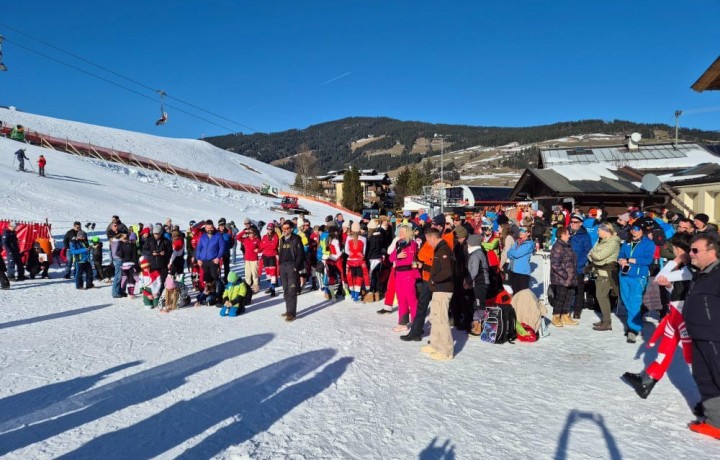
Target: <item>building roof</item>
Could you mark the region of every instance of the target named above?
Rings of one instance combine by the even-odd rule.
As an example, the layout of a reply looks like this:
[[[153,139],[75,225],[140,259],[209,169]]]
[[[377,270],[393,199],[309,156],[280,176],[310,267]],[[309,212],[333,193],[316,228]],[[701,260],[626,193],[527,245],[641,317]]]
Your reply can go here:
[[[369,175],[360,175],[358,179],[362,182],[382,182],[387,181],[389,184],[389,176],[385,173],[381,174]],[[340,183],[344,181],[344,175],[338,175],[331,179],[331,182]]]
[[[683,143],[675,147],[671,144],[643,144],[636,150],[630,150],[625,146],[562,148],[547,149],[540,152],[541,166],[547,168],[555,166],[578,165],[588,166],[603,163],[613,165],[617,167],[628,166],[638,170],[677,170],[692,167],[701,163],[720,163],[720,157],[709,151],[700,144],[690,143]]]
[[[691,87],[693,90],[700,92],[710,90],[720,90],[720,58],[719,56]]]

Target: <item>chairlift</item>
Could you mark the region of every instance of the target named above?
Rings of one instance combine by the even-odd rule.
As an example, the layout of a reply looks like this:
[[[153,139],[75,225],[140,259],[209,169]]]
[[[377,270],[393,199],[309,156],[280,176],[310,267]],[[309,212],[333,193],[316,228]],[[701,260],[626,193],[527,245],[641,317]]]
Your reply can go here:
[[[163,99],[166,94],[166,92],[162,90],[158,90],[157,92],[159,93],[160,97],[160,111],[161,115],[159,119],[155,122],[156,126],[160,126],[165,124],[167,121],[168,117],[167,113],[164,109],[164,103]]]

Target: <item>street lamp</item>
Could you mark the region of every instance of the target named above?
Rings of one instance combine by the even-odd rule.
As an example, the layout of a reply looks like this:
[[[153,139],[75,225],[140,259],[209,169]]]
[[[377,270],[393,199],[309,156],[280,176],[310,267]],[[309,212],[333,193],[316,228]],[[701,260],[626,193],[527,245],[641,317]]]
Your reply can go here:
[[[679,117],[683,114],[683,110],[676,110],[674,116],[675,114],[675,137],[674,148],[678,148],[677,147],[679,141],[678,139],[679,123]]]
[[[444,185],[444,160],[443,162],[444,156],[444,135],[440,135],[435,133],[433,138],[439,138],[441,141],[441,156],[440,163],[441,175],[440,180],[441,180],[440,184],[440,188],[441,214],[444,213],[445,194]]]

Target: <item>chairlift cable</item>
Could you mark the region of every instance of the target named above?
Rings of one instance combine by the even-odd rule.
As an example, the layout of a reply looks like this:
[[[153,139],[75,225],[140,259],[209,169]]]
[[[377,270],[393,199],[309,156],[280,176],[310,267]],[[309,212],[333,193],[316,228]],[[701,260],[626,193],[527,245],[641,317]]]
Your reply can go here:
[[[119,73],[76,54],[61,48],[46,41],[32,36],[4,23],[0,22],[0,26],[10,29],[22,35],[52,48],[100,69],[153,92],[157,92],[156,89],[132,78]],[[191,103],[165,93],[166,97],[223,120],[227,121],[254,132],[259,131],[249,126],[238,122],[224,116],[208,110]],[[8,41],[16,45],[21,46],[16,42],[9,40]],[[227,129],[231,132],[235,132],[235,130]],[[202,120],[206,120],[205,119],[197,117]],[[96,75],[85,72],[91,75]]]

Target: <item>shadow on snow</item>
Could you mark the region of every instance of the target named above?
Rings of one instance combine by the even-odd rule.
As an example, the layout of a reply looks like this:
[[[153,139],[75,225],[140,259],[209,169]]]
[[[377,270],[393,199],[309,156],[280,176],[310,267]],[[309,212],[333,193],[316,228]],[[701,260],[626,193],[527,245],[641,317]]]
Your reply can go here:
[[[110,307],[113,304],[102,304],[100,305],[92,306],[45,315],[20,320],[12,321],[0,324],[0,330],[45,321],[77,315]]]

